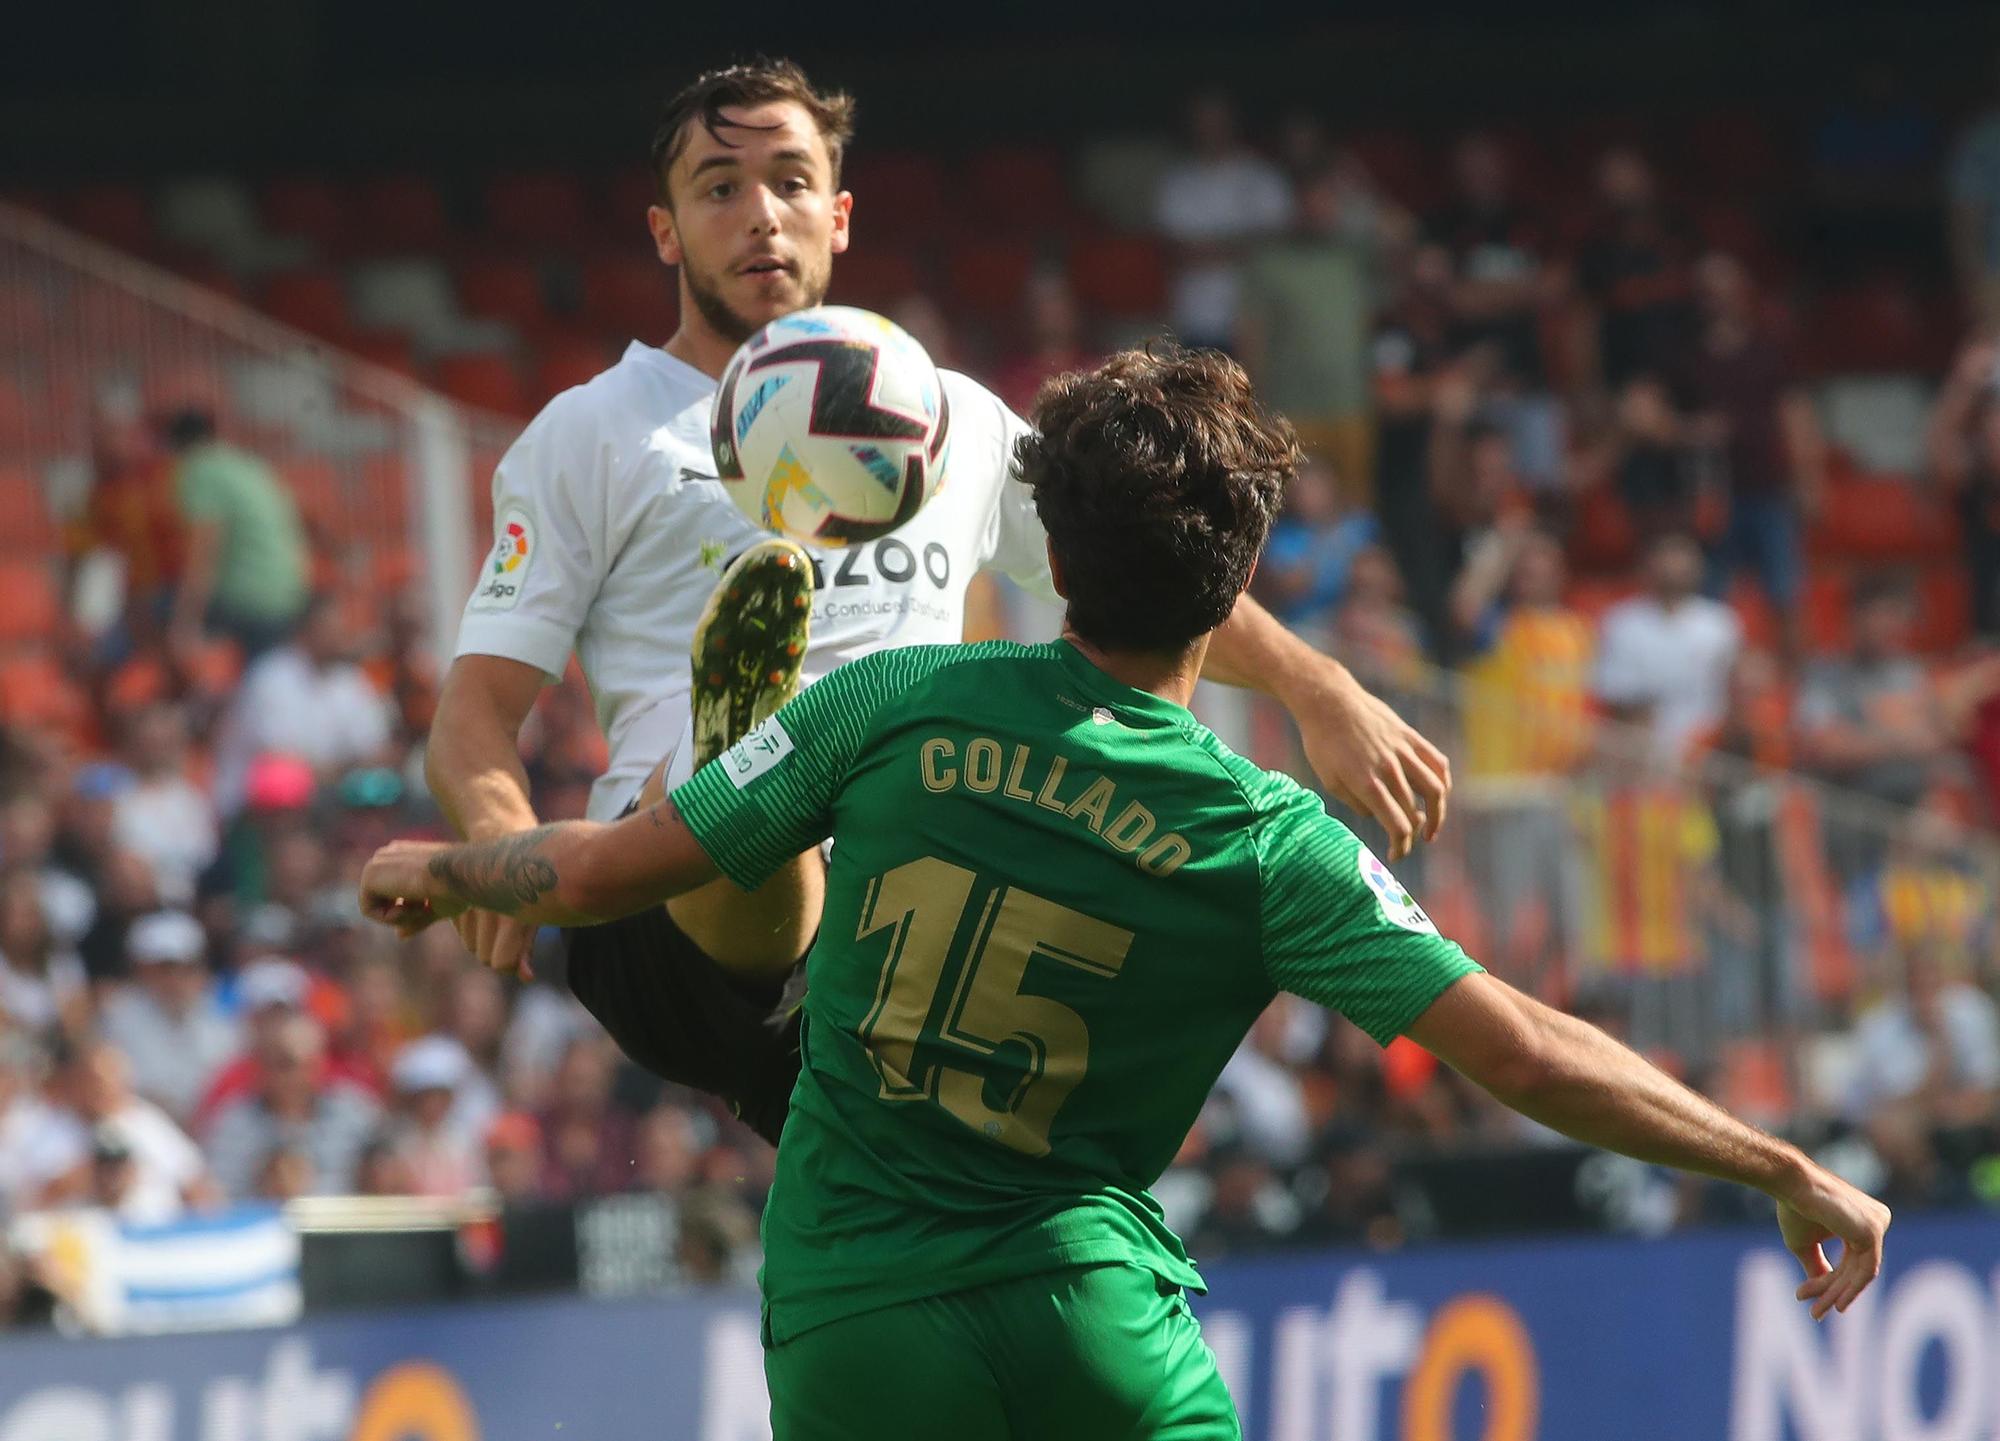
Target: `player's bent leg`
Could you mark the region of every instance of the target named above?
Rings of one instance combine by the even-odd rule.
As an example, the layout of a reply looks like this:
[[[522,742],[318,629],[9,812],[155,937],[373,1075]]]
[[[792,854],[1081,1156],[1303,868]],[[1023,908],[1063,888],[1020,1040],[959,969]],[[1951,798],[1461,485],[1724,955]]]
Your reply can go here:
[[[785,988],[782,979],[754,981],[725,972],[677,927],[664,908],[653,908],[608,924],[566,931],[566,978],[572,991],[633,1061],[662,1078],[718,1096],[763,1138],[776,1145],[799,1069],[799,1015],[776,1014]]]
[[[666,907],[678,928],[706,955],[730,972],[752,979],[784,979],[810,947],[824,902],[824,863],[817,850],[798,857],[750,893],[723,879],[669,900]],[[643,810],[663,798],[666,761],[661,761],[647,781],[636,803]]]
[[[765,1351],[773,1441],[1006,1441],[1033,1433],[1012,1430],[995,1371],[984,1351],[976,1314],[967,1312],[962,1293],[881,1308],[819,1326]]]

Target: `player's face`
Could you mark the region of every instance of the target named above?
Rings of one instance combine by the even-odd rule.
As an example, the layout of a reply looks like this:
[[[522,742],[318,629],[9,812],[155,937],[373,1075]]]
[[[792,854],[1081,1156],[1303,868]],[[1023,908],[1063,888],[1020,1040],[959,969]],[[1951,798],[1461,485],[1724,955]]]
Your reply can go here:
[[[834,188],[831,162],[823,139],[805,109],[790,101],[723,110],[719,137],[697,122],[667,178],[672,207],[653,206],[648,215],[661,260],[680,268],[683,287],[703,322],[726,341],[738,344],[774,318],[821,303],[828,286],[833,255],[846,249],[852,196]]]

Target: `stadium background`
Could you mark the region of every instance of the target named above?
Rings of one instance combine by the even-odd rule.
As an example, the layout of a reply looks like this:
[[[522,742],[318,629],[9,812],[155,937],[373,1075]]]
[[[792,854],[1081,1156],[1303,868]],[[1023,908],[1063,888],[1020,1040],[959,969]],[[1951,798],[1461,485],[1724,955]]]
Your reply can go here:
[[[2000,198],[2000,37],[1978,7],[1525,7],[1502,22],[1473,7],[1263,7],[1223,31],[1197,6],[1154,7],[1147,22],[1038,3],[987,13],[778,14],[752,39],[860,95],[856,249],[836,265],[834,297],[883,309],[1024,409],[1040,374],[1173,324],[1259,358],[1323,457],[1264,573],[1268,599],[1448,745],[1460,783],[1450,833],[1400,871],[1445,928],[1497,969],[1608,1024],[1695,1083],[1884,1192],[1905,1218],[1884,1301],[1815,1338],[1782,1320],[1745,1197],[1572,1151],[1523,1130],[1406,1046],[1379,1056],[1346,1026],[1281,1006],[1257,1028],[1160,1193],[1217,1277],[1210,1324],[1258,1436],[1975,1436],[2000,1406],[1989,1372],[2000,1050],[1993,926],[2000,706],[1992,639],[2000,452],[1979,447]],[[755,1343],[742,1329],[767,1152],[707,1103],[623,1070],[551,981],[524,988],[472,969],[445,934],[399,951],[353,923],[351,877],[378,837],[430,826],[419,751],[449,626],[489,544],[491,463],[542,400],[673,327],[672,281],[645,248],[643,143],[660,96],[693,65],[747,45],[730,18],[583,6],[549,28],[502,23],[461,6],[207,4],[38,11],[0,58],[0,956],[0,1320],[0,1437],[369,1435],[371,1386],[425,1398],[391,1435],[452,1439],[457,1393],[487,1436],[609,1433],[666,1414],[690,1436],[757,1435]],[[176,491],[192,471],[215,504],[295,505],[324,615],[252,680],[259,616],[177,633],[165,620],[189,533]],[[1765,563],[1722,580],[1741,638],[1714,612],[1673,633],[1642,603],[1646,541],[1685,526],[1717,565],[1735,512],[1787,516],[1809,499],[1795,599],[1772,601]],[[527,740],[541,813],[576,814],[603,750],[576,677],[541,705]],[[663,1366],[610,1407],[583,1359],[617,1328],[658,1336]],[[1299,766],[1283,716],[1220,692],[1203,713],[1260,761]],[[125,1330],[297,1315],[298,1329],[211,1340],[37,1341],[35,1328]],[[283,1033],[308,1037],[297,1126],[273,1122]],[[1190,156],[1195,109],[1226,98],[1247,148]],[[178,449],[161,421],[211,413],[228,450]],[[1747,454],[1701,416],[1734,408],[1781,443]],[[1735,325],[1760,365],[1702,367],[1702,340]],[[982,623],[1035,633],[1050,618],[999,592]],[[1501,173],[1486,208],[1461,204],[1466,168]],[[452,1300],[420,1325],[365,1308]],[[1785,395],[1808,396],[1815,424],[1779,427]]]

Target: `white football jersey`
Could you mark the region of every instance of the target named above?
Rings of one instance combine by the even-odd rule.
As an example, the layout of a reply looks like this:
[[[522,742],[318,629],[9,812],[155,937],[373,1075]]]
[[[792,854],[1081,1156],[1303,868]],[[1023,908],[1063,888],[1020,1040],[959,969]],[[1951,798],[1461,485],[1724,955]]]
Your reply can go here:
[[[694,628],[723,566],[765,533],[736,508],[714,476],[708,421],[716,380],[657,348],[633,343],[619,362],[589,382],[553,398],[503,457],[493,480],[495,540],[464,612],[455,653],[494,655],[533,665],[554,682],[575,651],[610,748],[610,767],[593,788],[588,812],[593,819],[612,818],[631,800],[662,756],[676,756],[668,776],[676,782],[690,770],[690,649]],[[944,485],[918,515],[890,536],[843,550],[813,548],[816,587],[806,681],[878,648],[961,640],[966,585],[976,570],[995,567],[1031,591],[1052,595],[1043,533],[1028,491],[1013,475],[1014,443],[1030,428],[991,393],[964,375],[945,371],[952,434]]]

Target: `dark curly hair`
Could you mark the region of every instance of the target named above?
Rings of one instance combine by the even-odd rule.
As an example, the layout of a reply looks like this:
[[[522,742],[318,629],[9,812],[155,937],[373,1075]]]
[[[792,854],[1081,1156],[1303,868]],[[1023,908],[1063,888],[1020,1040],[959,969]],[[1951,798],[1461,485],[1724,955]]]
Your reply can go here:
[[[1094,371],[1057,375],[1042,388],[1033,413],[1038,432],[1018,442],[1017,459],[1063,574],[1070,626],[1084,639],[1107,649],[1170,652],[1183,648],[1227,618],[1249,578],[1301,456],[1292,425],[1259,404],[1243,369],[1222,353],[1163,344],[1116,354]]]
[[[732,128],[722,118],[723,109],[745,109],[782,100],[797,103],[809,113],[828,150],[834,184],[838,187],[845,149],[853,134],[855,103],[845,92],[819,92],[801,68],[790,60],[762,58],[704,72],[666,102],[651,143],[651,161],[663,203],[672,204],[667,182],[668,171],[685,150],[693,125],[699,124],[720,141],[722,130]]]

